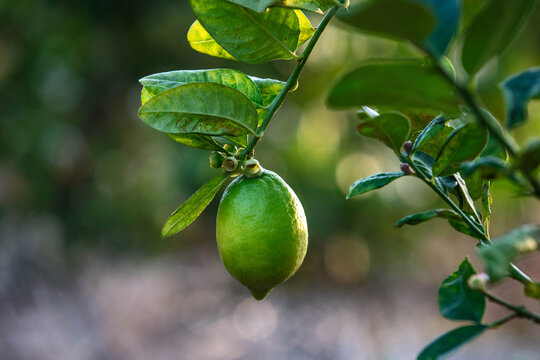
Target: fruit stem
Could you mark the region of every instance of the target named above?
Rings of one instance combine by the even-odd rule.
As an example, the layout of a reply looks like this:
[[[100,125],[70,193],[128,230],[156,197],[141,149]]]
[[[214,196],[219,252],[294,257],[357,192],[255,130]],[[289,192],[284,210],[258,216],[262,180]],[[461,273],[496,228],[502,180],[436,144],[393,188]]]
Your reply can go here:
[[[321,21],[307,45],[302,55],[299,55],[296,66],[283,88],[270,105],[268,112],[259,128],[257,130],[257,136],[253,137],[248,145],[239,155],[239,161],[242,162],[247,156],[251,154],[263,135],[265,130],[274,114],[275,114],[283,102],[287,94],[292,88],[296,86],[299,77],[313,49],[329,22],[335,15],[339,9],[337,5],[327,13]]]

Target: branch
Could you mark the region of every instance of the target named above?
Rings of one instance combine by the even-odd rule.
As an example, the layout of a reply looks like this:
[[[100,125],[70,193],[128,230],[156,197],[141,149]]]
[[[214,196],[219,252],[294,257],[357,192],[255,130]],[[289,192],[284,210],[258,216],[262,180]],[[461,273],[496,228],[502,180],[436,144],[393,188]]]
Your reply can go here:
[[[517,306],[509,303],[504,300],[497,297],[485,291],[481,291],[491,302],[495,303],[504,307],[514,312],[517,317],[524,318],[528,319],[537,324],[540,324],[540,314],[535,313],[527,309],[525,306],[521,305]]]

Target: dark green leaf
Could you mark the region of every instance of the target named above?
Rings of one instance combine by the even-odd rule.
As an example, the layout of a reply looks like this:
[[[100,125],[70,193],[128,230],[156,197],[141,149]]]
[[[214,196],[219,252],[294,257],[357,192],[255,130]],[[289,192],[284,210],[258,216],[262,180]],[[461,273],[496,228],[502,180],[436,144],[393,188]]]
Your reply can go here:
[[[477,291],[470,289],[467,283],[468,279],[476,273],[472,265],[466,257],[460,265],[457,271],[444,280],[439,289],[439,297],[438,301],[441,314],[446,318],[452,320],[470,320],[478,323],[481,322],[486,306],[486,301],[484,295]]]
[[[540,164],[540,138],[535,138],[527,143],[522,152],[519,158],[520,169],[521,168],[528,172],[531,172],[537,169]]]
[[[434,161],[434,159],[430,156],[420,151],[417,151],[413,154],[412,159],[414,163],[419,169],[426,178],[432,178],[432,168]]]
[[[168,133],[194,133],[210,135],[230,135],[237,136],[249,133],[254,134],[257,124],[257,112],[250,99],[237,90],[220,84],[212,83],[192,83],[179,86],[163,92],[144,103],[139,111],[139,117],[148,125],[160,131]]]
[[[258,12],[263,12],[271,6],[280,6],[305,10],[314,12],[325,11],[335,6],[347,7],[349,1],[341,0],[226,0],[228,1],[245,7]]]
[[[168,134],[169,137],[175,141],[184,145],[195,148],[206,150],[212,150],[217,151],[222,150],[210,136],[195,134]]]
[[[458,184],[459,189],[462,196],[466,200],[467,207],[463,207],[467,212],[472,213],[475,217],[478,223],[482,222],[480,216],[478,213],[474,203],[474,200],[470,193],[466,182],[459,173],[453,175],[456,180]],[[474,199],[480,198],[479,196]],[[480,184],[481,187],[481,181]]]
[[[525,225],[497,239],[492,244],[484,246],[478,249],[479,256],[483,261],[486,266],[490,281],[495,282],[508,275],[511,261],[521,256],[531,253],[539,249],[540,243],[540,227],[536,225]]]
[[[400,149],[404,142],[408,139],[410,132],[410,120],[404,115],[398,112],[388,112],[374,118],[369,118],[364,121],[357,127],[359,134],[368,137],[377,139],[381,141],[396,152],[398,154],[400,153]]]
[[[449,219],[448,221],[451,226],[457,231],[477,239],[479,240],[483,240],[484,238],[474,231],[470,229],[468,225],[464,221],[460,220]]]
[[[354,70],[344,75],[334,86],[331,90],[328,100],[329,105],[336,108],[359,106],[385,106],[393,109],[447,111],[452,112],[457,111],[457,101],[454,95],[452,87],[431,68],[418,60],[383,60],[365,62]]]
[[[245,135],[243,136],[236,137],[228,136],[219,136],[213,138],[220,143],[233,145],[239,148],[245,148],[247,144],[247,136]]]
[[[446,128],[445,124],[447,119],[444,115],[440,115],[433,119],[420,133],[416,138],[412,148],[411,153],[415,153],[418,150],[432,138],[439,134]]]
[[[455,0],[413,0],[424,4],[435,13],[436,21],[436,26],[427,40],[428,47],[435,52],[435,54],[440,55],[444,54],[451,40],[457,31],[461,9],[461,1]]]
[[[187,39],[190,45],[193,49],[197,51],[211,56],[233,60],[237,60],[234,56],[230,55],[222,46],[218,44],[214,38],[207,32],[197,19],[191,26],[189,30],[187,35]]]
[[[161,234],[164,238],[174,235],[188,226],[200,215],[212,200],[229,176],[227,173],[223,173],[211,179],[200,188],[190,198],[174,211],[163,226]]]
[[[489,60],[503,52],[522,30],[532,14],[532,10],[538,1],[535,0],[491,0],[474,20],[466,33],[462,53],[462,63],[467,72],[471,75],[476,74]]]
[[[482,198],[483,218],[483,224],[485,229],[489,230],[490,225],[491,207],[493,200],[490,193],[490,182],[488,181],[484,181],[483,186]]]
[[[401,177],[407,175],[402,172],[389,172],[387,173],[379,173],[359,180],[352,184],[347,195],[347,200],[353,197],[385,186],[395,180]]]
[[[147,76],[139,80],[143,87],[151,97],[155,96],[166,90],[182,85],[191,83],[206,82],[221,84],[235,89],[241,92],[245,95],[254,103],[258,105],[263,105],[261,93],[258,87],[252,79],[240,71],[229,69],[214,69],[210,70],[183,70],[159,73]]]
[[[430,10],[423,5],[411,1],[401,0],[380,0],[376,1],[366,1],[351,7],[345,12],[345,10],[337,16],[341,21],[361,31],[379,34],[410,41],[417,44],[421,44],[430,35],[435,24],[435,20],[433,15]]]
[[[506,105],[506,123],[508,128],[513,128],[525,122],[527,115],[527,104],[531,99],[540,97],[540,68],[534,68],[523,72],[508,79],[503,82],[502,87]]]
[[[440,360],[447,357],[451,353],[466,343],[471,341],[484,332],[488,327],[484,325],[479,324],[473,325],[457,328],[445,334],[438,338],[426,347],[417,358],[419,360]]]
[[[228,53],[238,60],[247,63],[261,63],[267,61],[282,59],[290,59],[295,57],[294,53],[301,43],[311,36],[314,31],[304,14],[298,10],[293,11],[283,8],[271,8],[263,13],[258,13],[239,5],[233,4],[224,0],[190,0],[191,6],[200,23],[217,43]]]
[[[482,179],[494,179],[500,177],[506,177],[511,173],[511,169],[504,161],[497,157],[493,156],[488,156],[486,157],[481,157],[473,161],[466,162],[462,163],[461,172],[465,178],[473,176],[473,174],[478,173]]]
[[[394,225],[397,227],[401,227],[404,225],[416,225],[430,220],[438,217],[440,218],[444,218],[448,219],[452,218],[456,219],[460,219],[459,215],[455,211],[448,209],[433,209],[420,213],[412,214],[401,219]]]
[[[458,172],[461,162],[473,159],[481,153],[487,142],[488,133],[484,127],[479,125],[474,122],[468,122],[456,129],[452,132],[445,142],[433,166],[433,176],[443,175],[447,175]]]

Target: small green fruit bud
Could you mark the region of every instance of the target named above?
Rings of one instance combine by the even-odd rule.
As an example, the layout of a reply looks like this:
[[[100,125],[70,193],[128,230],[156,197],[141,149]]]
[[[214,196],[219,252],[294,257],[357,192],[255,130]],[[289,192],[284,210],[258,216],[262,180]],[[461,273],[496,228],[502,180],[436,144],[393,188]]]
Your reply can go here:
[[[221,153],[217,152],[212,152],[210,155],[209,159],[210,165],[211,168],[218,169],[222,167],[225,158]]]
[[[486,285],[489,280],[489,276],[485,273],[479,273],[474,275],[473,275],[469,278],[467,282],[469,287],[474,290],[481,291],[485,291],[486,289]]]
[[[227,172],[234,172],[238,167],[238,161],[236,158],[232,157],[228,157],[224,159],[222,166]]]
[[[245,162],[245,168],[244,173],[247,178],[252,178],[259,177],[263,174],[264,170],[256,159],[250,159]]]

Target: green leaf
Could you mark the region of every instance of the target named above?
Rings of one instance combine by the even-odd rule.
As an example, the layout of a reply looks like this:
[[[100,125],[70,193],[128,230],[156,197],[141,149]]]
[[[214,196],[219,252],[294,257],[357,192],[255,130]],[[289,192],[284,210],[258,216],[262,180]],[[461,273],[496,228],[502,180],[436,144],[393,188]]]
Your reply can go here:
[[[419,45],[430,35],[435,24],[435,20],[431,11],[426,6],[411,1],[401,0],[380,0],[376,1],[365,1],[355,6],[351,6],[347,12],[343,12],[337,16],[342,22],[353,27],[357,30],[389,36],[393,38],[408,40]]]
[[[470,193],[466,182],[459,173],[453,175],[458,185],[460,192],[462,196],[465,200],[468,207],[468,212],[474,214],[475,217],[478,223],[481,223],[481,219],[474,204],[474,200]],[[467,207],[463,207],[461,208],[467,209]],[[474,199],[480,198],[479,196]]]
[[[457,0],[413,0],[425,5],[434,12],[436,19],[436,26],[427,40],[427,44],[430,49],[434,51],[436,55],[440,55],[444,54],[452,38],[453,38],[457,31],[461,10],[461,2]]]
[[[448,221],[451,226],[457,231],[477,239],[479,240],[483,240],[483,237],[479,235],[475,232],[470,229],[468,225],[464,221],[460,220],[449,219]]]
[[[213,138],[220,143],[233,145],[239,148],[245,148],[247,145],[247,137],[248,136],[245,135],[237,137],[229,136],[219,136]]]
[[[520,168],[528,172],[531,172],[537,169],[540,164],[540,138],[535,138],[528,142],[520,155],[519,160]]]
[[[404,142],[408,139],[410,132],[410,120],[404,115],[398,112],[387,112],[377,117],[368,119],[359,124],[357,128],[360,135],[380,140],[398,154],[400,153],[400,149]]]
[[[487,326],[479,324],[457,328],[445,334],[438,338],[426,347],[417,358],[419,360],[440,360],[447,357],[450,354],[466,343],[471,341],[483,333],[487,328]]]
[[[227,173],[223,173],[211,179],[195,192],[190,198],[174,211],[163,226],[161,234],[163,238],[171,236],[182,230],[192,223],[205,209],[215,196],[229,176]]]
[[[524,292],[525,295],[532,298],[539,300],[540,300],[540,283],[529,282],[525,287]]]
[[[493,179],[508,176],[512,170],[504,161],[497,157],[493,156],[488,156],[486,157],[481,157],[473,161],[464,162],[461,166],[461,172],[463,176],[467,178],[473,176],[473,174],[478,173],[482,179]]]
[[[348,199],[358,195],[363,194],[372,190],[378,189],[383,187],[395,180],[401,177],[407,175],[402,172],[389,172],[387,173],[380,173],[358,180],[351,185],[347,198]]]
[[[493,199],[490,193],[490,182],[488,181],[483,181],[482,196],[483,219],[483,225],[485,229],[489,232],[491,212],[491,206],[493,202]]]
[[[223,58],[231,60],[237,60],[234,56],[230,55],[222,46],[218,44],[214,38],[207,32],[198,20],[193,23],[188,31],[187,39],[191,47],[195,50],[201,53],[220,58]]]
[[[315,12],[325,11],[335,6],[339,6],[344,7],[348,6],[348,1],[334,0],[226,0],[228,1],[245,7],[258,12],[264,12],[268,8],[272,6],[280,6],[305,10]]]
[[[230,135],[237,136],[249,133],[254,134],[257,124],[257,112],[251,101],[239,91],[224,85],[213,83],[192,83],[175,87],[163,92],[144,103],[139,111],[139,117],[147,124],[157,130],[168,133],[195,133],[209,135]]]
[[[453,88],[430,67],[418,60],[380,60],[365,62],[360,66],[343,76],[333,87],[328,98],[329,105],[335,108],[367,106],[385,106],[393,109],[424,110],[456,112],[458,103],[453,92]]]
[[[445,142],[439,154],[435,160],[433,167],[433,176],[443,175],[447,175],[458,172],[461,162],[473,159],[481,153],[487,142],[488,133],[485,128],[471,121],[460,126],[452,132]]]
[[[159,73],[147,76],[139,80],[143,87],[152,98],[166,90],[182,85],[191,83],[208,82],[224,85],[235,89],[241,92],[245,95],[255,104],[262,106],[263,102],[259,88],[252,79],[243,73],[237,70],[227,69],[213,69],[209,70],[183,70]]]
[[[286,83],[278,80],[272,79],[263,79],[252,76],[250,76],[251,80],[255,83],[259,90],[262,97],[262,105],[266,107],[270,105],[278,94],[281,92]],[[292,90],[293,92],[295,88]]]
[[[525,122],[527,115],[527,103],[534,98],[540,98],[540,68],[533,68],[509,78],[503,82],[502,87],[504,97],[506,105],[506,121],[507,127],[511,129]]]
[[[217,43],[229,54],[238,60],[247,63],[259,63],[281,59],[290,59],[295,57],[294,52],[298,48],[299,44],[314,32],[310,25],[308,30],[305,24],[309,22],[301,11],[282,8],[271,8],[263,13],[258,13],[239,5],[233,4],[224,0],[190,0],[191,6],[200,23]]]
[[[416,138],[412,148],[411,153],[414,153],[418,150],[422,148],[422,152],[428,153],[425,148],[429,140],[435,137],[448,127],[445,126],[447,119],[444,115],[439,115],[430,122],[420,133]],[[435,155],[438,154],[439,149]],[[440,140],[438,145],[440,146]]]
[[[508,275],[511,262],[515,259],[521,256],[526,255],[538,250],[540,243],[540,227],[536,225],[525,225],[497,239],[492,244],[483,246],[478,249],[478,254],[486,266],[489,277],[491,282],[495,282]]]
[[[474,75],[490,60],[504,51],[522,30],[533,13],[533,9],[537,2],[536,0],[491,0],[477,16],[472,23],[466,33],[462,53],[462,62],[465,69],[470,75]]]
[[[439,297],[438,301],[441,314],[446,318],[452,320],[470,320],[478,323],[481,322],[485,310],[486,304],[485,296],[480,292],[470,289],[467,283],[468,279],[476,273],[472,265],[466,257],[456,271],[443,281],[439,290]]]
[[[401,219],[394,225],[397,227],[401,227],[404,225],[416,225],[430,220],[438,217],[443,218],[450,219],[448,218],[460,219],[460,217],[455,211],[447,209],[433,209],[420,213],[412,214]]]
[[[210,136],[195,134],[168,134],[169,137],[175,141],[184,145],[191,147],[205,150],[209,150],[218,151],[222,150]]]
[[[420,151],[417,151],[413,154],[412,159],[415,165],[418,167],[425,177],[430,178],[432,178],[432,167],[434,160],[432,157]]]

